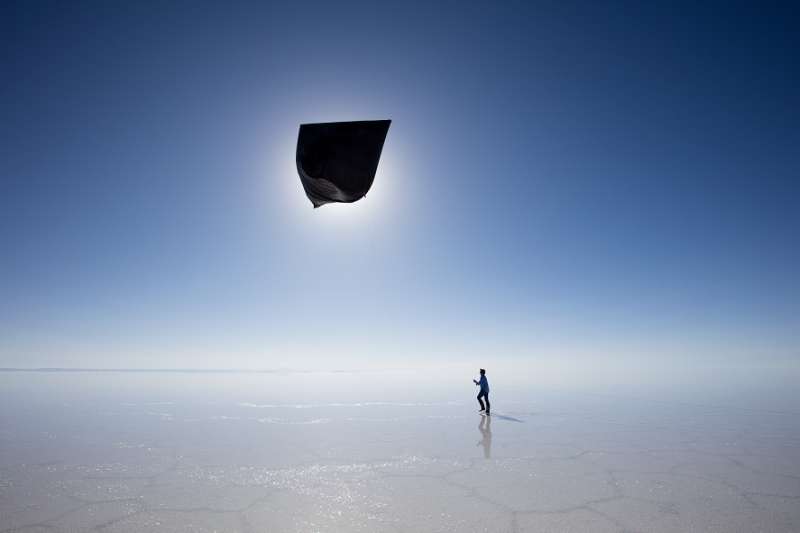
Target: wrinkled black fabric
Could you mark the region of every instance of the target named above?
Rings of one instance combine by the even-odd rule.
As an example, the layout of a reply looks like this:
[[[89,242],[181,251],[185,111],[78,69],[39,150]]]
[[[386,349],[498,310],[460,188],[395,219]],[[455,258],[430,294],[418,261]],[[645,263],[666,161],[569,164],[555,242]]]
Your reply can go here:
[[[327,203],[338,202],[348,203],[356,201],[365,196],[372,185],[384,143],[391,121],[386,120],[328,123],[302,124],[299,130],[296,159],[299,176],[307,196],[315,208]]]

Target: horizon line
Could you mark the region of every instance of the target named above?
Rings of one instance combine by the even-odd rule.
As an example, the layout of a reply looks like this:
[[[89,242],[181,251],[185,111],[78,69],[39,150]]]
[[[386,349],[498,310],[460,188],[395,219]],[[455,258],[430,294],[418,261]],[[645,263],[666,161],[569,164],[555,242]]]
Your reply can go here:
[[[10,373],[15,372],[65,373],[78,372],[101,373],[111,373],[115,372],[122,373],[252,373],[256,374],[301,373],[344,373],[361,371],[357,369],[347,370],[341,369],[307,370],[286,368],[266,369],[209,368],[114,368],[72,367],[0,367],[0,372]]]

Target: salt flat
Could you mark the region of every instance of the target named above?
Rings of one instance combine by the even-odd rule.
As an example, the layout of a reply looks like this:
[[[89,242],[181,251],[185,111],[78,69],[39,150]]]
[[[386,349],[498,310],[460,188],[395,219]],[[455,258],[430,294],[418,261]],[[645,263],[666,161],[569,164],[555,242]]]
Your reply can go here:
[[[192,374],[2,373],[0,382],[0,531],[216,532],[309,531],[670,532],[674,531],[785,532],[800,531],[800,412],[791,400],[765,401],[766,394],[724,402],[707,396],[633,394],[515,386],[506,390],[493,381],[493,417],[479,416],[469,375],[450,380],[421,379],[410,373]]]

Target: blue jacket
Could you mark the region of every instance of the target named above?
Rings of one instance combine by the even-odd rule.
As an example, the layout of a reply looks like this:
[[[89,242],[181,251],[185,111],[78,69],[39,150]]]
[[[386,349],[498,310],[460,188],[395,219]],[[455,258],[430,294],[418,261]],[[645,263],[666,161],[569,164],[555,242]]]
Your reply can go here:
[[[489,393],[490,390],[489,387],[488,381],[485,375],[482,375],[479,380],[479,384],[481,392],[484,392]]]

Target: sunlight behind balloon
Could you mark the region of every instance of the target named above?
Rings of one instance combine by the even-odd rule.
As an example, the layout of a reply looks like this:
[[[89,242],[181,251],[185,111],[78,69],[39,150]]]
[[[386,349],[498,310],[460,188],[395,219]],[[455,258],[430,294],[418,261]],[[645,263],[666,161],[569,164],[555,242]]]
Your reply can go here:
[[[353,203],[332,203],[314,209],[306,196],[299,178],[295,159],[298,124],[287,125],[287,132],[269,151],[266,169],[268,184],[273,184],[280,193],[281,206],[275,206],[281,214],[281,222],[302,229],[303,233],[320,232],[325,236],[341,241],[377,234],[396,217],[398,205],[403,203],[404,196],[398,187],[403,178],[402,148],[400,140],[390,131],[387,137],[372,187],[365,197]]]

